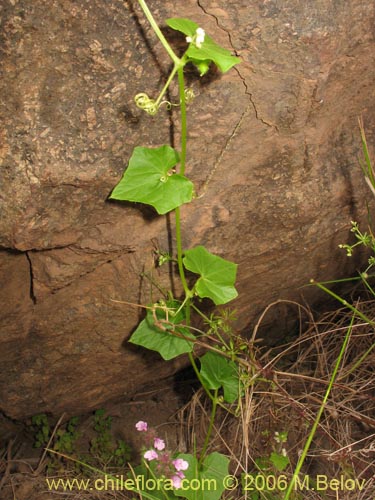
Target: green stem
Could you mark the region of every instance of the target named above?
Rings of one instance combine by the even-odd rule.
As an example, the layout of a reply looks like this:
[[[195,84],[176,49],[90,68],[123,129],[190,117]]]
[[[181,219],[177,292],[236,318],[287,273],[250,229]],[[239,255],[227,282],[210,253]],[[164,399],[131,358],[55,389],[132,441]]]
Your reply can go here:
[[[334,298],[338,300],[341,304],[350,309],[352,312],[363,320],[370,325],[374,326],[375,322],[370,319],[364,314],[345,300],[331,290],[327,288],[321,283],[315,282],[312,279],[311,282],[330,295]]]
[[[114,481],[120,481],[121,488],[123,485],[123,481],[118,479],[118,475],[114,476],[104,471],[94,467],[86,463],[68,455],[61,453],[51,449],[46,448],[46,451],[53,453],[64,458],[80,465],[90,470],[109,478]],[[141,496],[150,500],[159,500],[159,498],[149,493],[139,490],[137,487],[133,490]],[[134,471],[130,464],[128,464],[132,472],[132,474],[135,479],[135,484],[137,484],[136,480],[136,476]]]
[[[212,399],[212,406],[210,418],[209,425],[201,454],[198,467],[200,468],[204,460],[210,440],[214,424],[217,407],[217,402],[218,392],[217,388],[214,392],[214,395]]]
[[[354,372],[364,361],[370,354],[373,350],[375,348],[375,344],[374,342],[358,360],[354,362],[353,366],[338,379],[339,380],[346,378],[348,376]]]
[[[178,268],[181,280],[184,290],[186,296],[189,296],[191,293],[187,284],[183,263],[182,237],[181,234],[181,214],[180,207],[175,208],[175,230],[176,234],[177,254],[177,258]]]
[[[145,1],[146,0],[137,0],[155,33],[174,63],[174,67],[155,104],[159,105],[162,98],[169,86],[177,71],[178,73],[179,88],[181,111],[181,142],[180,165],[180,175],[184,175],[185,170],[186,158],[187,128],[186,108],[185,85],[184,81],[183,68],[186,63],[185,56],[181,59],[177,57],[162,33],[157,24]],[[186,280],[183,262],[182,240],[181,231],[181,216],[180,207],[175,209],[176,231],[177,253],[178,270],[187,300],[186,303],[186,324],[190,325],[190,301],[191,293]]]
[[[179,91],[180,101],[181,123],[181,140],[180,163],[180,175],[184,175],[185,171],[186,163],[187,137],[187,119],[186,106],[185,85],[183,69],[185,62],[183,59],[183,65],[178,68],[178,75]]]
[[[170,46],[157,24],[152,15],[145,1],[146,0],[138,0],[138,2],[150,24],[160,41],[176,66],[179,66],[181,62]]]
[[[183,66],[179,66],[177,70],[178,74],[179,89],[181,120],[181,136],[180,159],[180,169],[179,174],[184,176],[186,164],[187,136],[187,120],[186,107],[185,86],[183,70]],[[180,207],[175,209],[175,225],[177,249],[177,259],[180,278],[184,289],[185,295],[188,299],[186,305],[186,324],[190,326],[190,306],[191,308],[190,298],[192,293],[187,284],[183,262],[182,238],[181,231],[181,214]]]
[[[157,477],[150,467],[148,463],[143,459],[142,462],[143,462],[143,466],[147,471],[148,469],[149,474],[155,482],[156,485],[157,483]],[[161,488],[157,491],[161,491],[166,500],[169,500],[169,495],[165,492],[164,488]],[[141,498],[143,497],[141,496],[140,496]]]
[[[211,393],[206,387],[198,368],[194,358],[191,352],[188,353],[189,359],[189,360],[198,379],[201,385],[210,399],[214,404],[214,402],[216,398],[213,397]]]
[[[169,86],[175,75],[178,70],[178,66],[175,65],[172,71],[169,76],[167,81],[155,102],[156,107],[158,107],[161,101]]]
[[[210,331],[204,335],[208,335],[213,331],[215,336],[218,338],[222,345],[224,347],[228,350],[230,350],[230,347],[218,330],[213,330],[212,324],[214,324],[216,320],[212,320],[206,315],[197,307],[193,304],[192,305],[193,310],[198,313],[202,318],[209,326],[210,327]],[[220,351],[220,354],[223,354],[223,351]]]
[[[354,315],[353,315],[338,357],[332,374],[326,392],[311,430],[295,469],[287,490],[284,497],[284,500],[288,500],[293,489],[294,489],[295,483],[304,462],[313,439],[315,435],[317,429],[326,404],[330,394],[333,385],[336,379],[337,373],[348,343],[352,329],[354,321]]]

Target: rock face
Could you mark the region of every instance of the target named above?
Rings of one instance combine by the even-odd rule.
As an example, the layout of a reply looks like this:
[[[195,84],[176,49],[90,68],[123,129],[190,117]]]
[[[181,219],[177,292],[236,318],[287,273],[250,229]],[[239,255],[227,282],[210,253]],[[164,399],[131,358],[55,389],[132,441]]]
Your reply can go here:
[[[109,399],[132,393],[147,383],[172,373],[181,362],[165,363],[157,355],[129,347],[126,341],[142,315],[142,310],[113,300],[135,303],[149,301],[152,288],[141,272],[151,272],[155,245],[168,250],[168,231],[174,220],[156,217],[152,210],[107,202],[108,195],[120,178],[135,145],[154,146],[178,140],[177,113],[163,110],[152,119],[133,106],[133,96],[142,90],[156,97],[171,64],[135,4],[118,0],[7,0],[0,8],[2,24],[2,57],[0,156],[1,209],[0,230],[1,309],[0,314],[0,409],[11,417],[20,418],[40,412],[77,413],[99,407]],[[159,23],[169,17],[188,17],[199,23],[216,41],[241,57],[243,63],[223,76],[214,72],[201,81],[190,71],[186,77],[198,95],[189,109],[189,171],[199,197],[183,210],[186,248],[203,243],[209,250],[239,264],[237,287],[241,295],[234,303],[239,318],[237,328],[246,331],[266,305],[277,298],[296,298],[310,278],[329,279],[346,275],[354,268],[336,244],[348,240],[349,220],[361,220],[365,213],[365,198],[369,196],[357,162],[360,146],[356,117],[363,115],[369,143],[374,143],[375,69],[374,0],[321,0],[314,2],[295,0],[181,1],[150,0],[149,5]],[[168,270],[152,271],[155,280],[168,284]]]

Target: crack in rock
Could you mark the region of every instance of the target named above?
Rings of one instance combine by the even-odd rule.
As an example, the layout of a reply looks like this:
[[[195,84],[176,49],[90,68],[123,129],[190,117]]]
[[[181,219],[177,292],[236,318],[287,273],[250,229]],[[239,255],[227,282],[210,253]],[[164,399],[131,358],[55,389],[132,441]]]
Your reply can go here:
[[[30,295],[34,303],[43,301],[45,295],[44,293],[38,294],[38,284],[45,286],[50,290],[50,293],[54,294],[73,285],[83,278],[95,272],[103,266],[119,260],[125,255],[134,252],[134,249],[128,248],[124,250],[108,252],[88,251],[84,249],[79,249],[72,247],[68,247],[70,251],[79,256],[85,254],[92,256],[98,255],[98,261],[89,263],[88,261],[86,269],[82,269],[73,276],[65,275],[65,281],[54,281],[55,276],[54,273],[48,275],[52,279],[52,283],[45,282],[45,280],[38,278],[37,272],[33,271],[33,263],[31,255],[27,252],[25,252],[30,266],[30,277],[31,281],[30,290]],[[33,250],[32,252],[39,253],[45,253],[42,251]]]
[[[256,119],[265,125],[269,127],[274,128],[278,132],[277,126],[263,119],[259,114],[258,110],[254,101],[252,93],[249,90],[249,88],[245,78],[237,67],[234,68],[241,80],[245,88],[245,95],[247,95],[252,106],[253,107]],[[204,14],[211,17],[215,20],[216,24],[220,29],[226,33],[231,47],[234,54],[238,57],[240,57],[238,52],[233,44],[231,32],[221,25],[217,16],[209,12],[204,7],[201,2],[201,0],[197,0],[197,4]],[[237,125],[234,129],[237,130]],[[248,113],[246,109],[245,114]],[[243,119],[242,115],[240,121]]]
[[[34,277],[32,261],[30,257],[29,252],[25,252],[26,257],[29,265],[29,276],[30,282],[29,289],[30,297],[33,303],[36,304],[37,300],[34,291]]]
[[[231,133],[227,139],[224,146],[221,151],[214,165],[205,181],[203,185],[200,194],[196,197],[199,199],[203,197],[206,193],[208,187],[221,162],[233,139],[240,128],[242,123],[252,106],[252,103],[250,103],[242,114],[241,114],[240,118],[234,127]]]
[[[219,155],[213,167],[203,185],[198,198],[202,198],[206,193],[208,187],[221,162],[224,155],[228,149],[233,139],[240,128],[245,118],[248,114],[251,108],[254,110],[255,118],[268,127],[274,128],[278,132],[277,126],[268,122],[260,117],[252,94],[249,90],[249,88],[245,78],[237,67],[233,67],[240,78],[245,89],[245,95],[248,96],[249,104],[243,112],[226,141],[224,146]],[[201,0],[197,0],[197,4],[204,14],[213,18],[220,29],[225,32],[228,37],[229,42],[233,52],[238,58],[239,55],[233,44],[231,32],[221,25],[217,16],[207,11],[202,4]]]

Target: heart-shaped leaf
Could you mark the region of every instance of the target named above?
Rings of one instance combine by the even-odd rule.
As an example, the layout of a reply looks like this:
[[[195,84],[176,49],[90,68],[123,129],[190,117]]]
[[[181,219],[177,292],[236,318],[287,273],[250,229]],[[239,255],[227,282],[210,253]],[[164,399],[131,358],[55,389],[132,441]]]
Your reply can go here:
[[[221,355],[213,352],[209,352],[200,358],[201,367],[200,372],[202,378],[207,389],[216,390],[222,387],[224,392],[224,400],[229,403],[232,403],[239,398],[240,386],[238,371],[235,363]]]
[[[225,72],[241,61],[239,58],[231,55],[230,51],[218,45],[212,38],[205,34],[204,40],[200,47],[197,46],[193,43],[191,43],[186,53],[190,61],[196,65],[200,71],[202,76],[208,69],[207,61],[211,61],[215,63],[218,68],[223,72]],[[194,40],[194,37],[199,26],[198,24],[188,19],[182,18],[171,18],[166,21],[167,25],[173,29],[181,32]]]
[[[167,145],[163,146],[156,148],[135,147],[127,168],[121,180],[114,189],[110,197],[111,199],[144,203],[153,206],[159,214],[164,214],[175,209],[183,204],[191,201],[193,196],[193,186],[192,182],[182,175],[176,174],[172,170],[179,160],[179,153]]]
[[[195,285],[195,290],[199,297],[203,298],[205,297],[209,298],[217,305],[226,303],[234,299],[238,294],[234,286],[236,278],[237,265],[220,257],[214,255],[207,251],[205,247],[198,246],[190,250],[185,251],[185,255],[183,261],[185,268],[200,275]]]
[[[185,315],[183,309],[179,310],[180,303],[176,301],[168,301],[166,304],[155,307],[154,312],[148,310],[146,317],[139,325],[129,340],[129,342],[158,352],[165,360],[173,359],[181,354],[191,352],[193,349],[195,337],[190,333],[188,329],[180,325],[185,320]],[[172,328],[176,334],[171,332]],[[162,327],[161,329],[157,323]]]
[[[288,466],[290,462],[288,457],[278,453],[274,452],[272,452],[270,456],[270,461],[278,471],[282,471]]]
[[[219,500],[224,492],[225,488],[223,480],[229,473],[229,459],[225,456],[217,452],[213,452],[205,458],[201,466],[199,468],[197,459],[193,456],[189,454],[179,454],[177,458],[181,458],[189,463],[189,467],[184,473],[187,480],[187,485],[192,485],[191,488],[185,487],[180,489],[174,490],[175,495],[186,498],[188,500]],[[203,485],[211,485],[211,487],[204,488],[202,487],[198,489],[194,487],[197,483]]]

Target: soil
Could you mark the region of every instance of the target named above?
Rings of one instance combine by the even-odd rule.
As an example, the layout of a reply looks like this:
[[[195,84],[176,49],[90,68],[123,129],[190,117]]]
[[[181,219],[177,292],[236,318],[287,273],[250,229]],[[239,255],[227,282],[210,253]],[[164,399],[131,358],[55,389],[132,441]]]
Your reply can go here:
[[[155,428],[160,436],[166,441],[167,448],[175,452],[186,452],[185,440],[186,430],[178,414],[192,396],[196,383],[189,369],[181,371],[176,377],[167,379],[156,389],[152,389],[139,393],[130,400],[117,401],[105,406],[105,415],[112,417],[111,432],[114,444],[120,439],[130,447],[132,461],[139,461],[139,453],[142,443],[134,425],[140,420],[147,421],[150,427]],[[14,422],[1,415],[0,420],[0,500],[50,500],[55,498],[56,492],[47,491],[46,477],[78,477],[72,461],[60,460],[60,468],[49,470],[51,455],[41,461],[42,450],[34,448],[35,434],[32,430],[31,420],[24,422]],[[76,450],[88,454],[91,440],[97,435],[93,429],[93,411],[88,414],[79,416],[78,435]],[[57,498],[69,499],[76,498],[95,499],[108,497],[104,491],[101,497],[97,491],[91,497],[88,492],[70,493],[61,496],[61,491]],[[102,470],[109,470],[98,456],[95,466]],[[112,468],[110,472],[123,473],[122,469]],[[114,498],[129,498],[120,493]],[[62,428],[67,420],[66,416],[61,423]],[[55,422],[50,418],[52,429]]]

